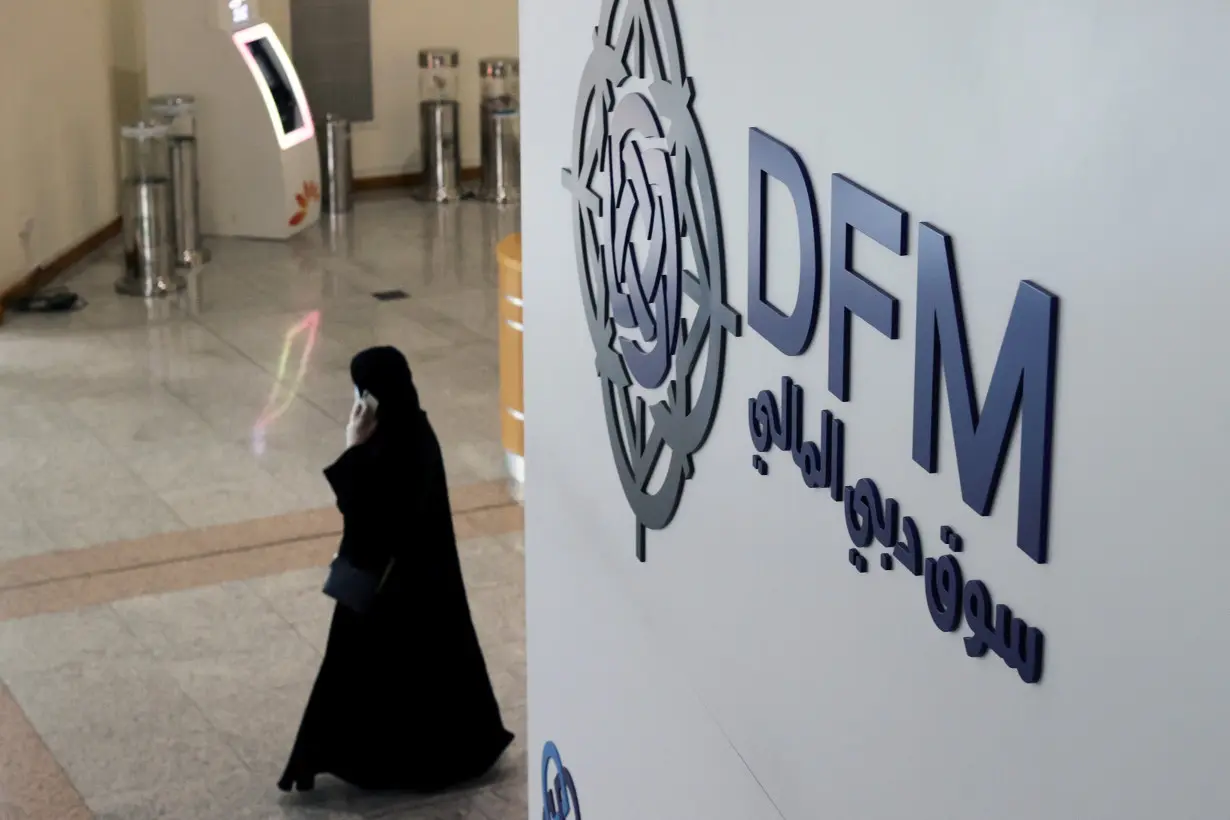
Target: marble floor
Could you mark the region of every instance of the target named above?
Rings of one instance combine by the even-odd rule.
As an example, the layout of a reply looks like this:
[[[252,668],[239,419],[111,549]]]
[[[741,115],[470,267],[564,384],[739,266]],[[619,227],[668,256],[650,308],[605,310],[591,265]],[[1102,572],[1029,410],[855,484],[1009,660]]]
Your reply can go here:
[[[311,229],[287,244],[211,239],[212,259],[176,298],[153,302],[114,295],[119,249],[109,248],[61,282],[88,300],[85,309],[67,315],[9,313],[0,329],[0,820],[354,818],[510,818],[526,816],[523,564],[520,509],[507,498],[499,440],[495,242],[519,228],[517,211],[473,203],[437,208],[398,198],[362,199],[345,225]],[[472,607],[505,717],[519,741],[488,780],[458,793],[424,800],[402,795],[365,795],[326,781],[311,795],[283,797],[274,788],[320,659],[331,606],[318,590],[341,525],[319,470],[339,454],[352,397],[347,365],[352,354],[372,344],[394,344],[406,353],[446,454]]]

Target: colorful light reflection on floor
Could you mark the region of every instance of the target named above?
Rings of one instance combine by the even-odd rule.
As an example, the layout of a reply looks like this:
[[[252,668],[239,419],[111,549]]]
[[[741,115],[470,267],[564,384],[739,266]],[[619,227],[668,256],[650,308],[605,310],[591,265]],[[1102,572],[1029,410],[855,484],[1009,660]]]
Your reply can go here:
[[[266,430],[289,409],[302,385],[310,358],[316,344],[321,318],[320,310],[313,310],[289,330],[285,336],[277,373],[269,398],[253,429],[252,437],[254,453],[262,455],[266,448]],[[295,375],[287,387],[287,370],[295,344],[300,337],[304,337]]]

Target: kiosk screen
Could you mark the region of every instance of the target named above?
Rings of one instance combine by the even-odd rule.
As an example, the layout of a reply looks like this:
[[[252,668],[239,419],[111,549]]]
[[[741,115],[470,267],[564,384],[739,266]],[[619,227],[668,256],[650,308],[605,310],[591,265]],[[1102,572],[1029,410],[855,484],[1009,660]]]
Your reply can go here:
[[[282,69],[273,47],[268,38],[263,37],[246,42],[246,47],[263,75],[279,115],[281,127],[284,135],[294,132],[305,124],[303,115],[290,84]]]

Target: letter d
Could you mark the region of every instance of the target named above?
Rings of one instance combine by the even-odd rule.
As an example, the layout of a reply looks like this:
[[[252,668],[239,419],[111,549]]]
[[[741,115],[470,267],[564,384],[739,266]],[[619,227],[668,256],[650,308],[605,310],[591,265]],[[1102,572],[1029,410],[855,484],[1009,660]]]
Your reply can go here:
[[[751,328],[787,356],[798,356],[805,352],[811,343],[818,321],[821,291],[820,225],[819,215],[811,180],[801,157],[790,147],[759,129],[752,128],[749,135],[748,322]],[[793,200],[799,235],[800,269],[798,292],[793,309],[787,315],[769,301],[767,295],[768,253],[766,230],[768,223],[768,177],[772,177],[786,186]]]

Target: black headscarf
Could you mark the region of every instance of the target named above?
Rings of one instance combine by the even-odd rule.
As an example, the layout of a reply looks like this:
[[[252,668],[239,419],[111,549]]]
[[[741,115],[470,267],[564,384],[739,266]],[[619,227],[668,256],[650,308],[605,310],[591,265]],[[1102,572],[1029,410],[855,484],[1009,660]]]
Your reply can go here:
[[[408,470],[413,471],[425,452],[438,451],[438,444],[419,402],[419,398],[407,360],[395,347],[381,346],[362,351],[351,360],[350,370],[353,383],[360,393],[368,392],[378,401],[375,430],[366,441],[348,450],[324,472],[337,496],[338,505],[344,514],[359,513],[359,508],[391,503],[405,488]]]
[[[387,434],[406,434],[419,427],[424,418],[410,368],[404,355],[392,346],[381,346],[367,349],[358,354],[351,360],[350,371],[353,383],[360,392],[369,392],[377,401],[377,432],[382,437]]]

